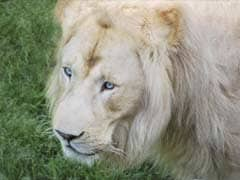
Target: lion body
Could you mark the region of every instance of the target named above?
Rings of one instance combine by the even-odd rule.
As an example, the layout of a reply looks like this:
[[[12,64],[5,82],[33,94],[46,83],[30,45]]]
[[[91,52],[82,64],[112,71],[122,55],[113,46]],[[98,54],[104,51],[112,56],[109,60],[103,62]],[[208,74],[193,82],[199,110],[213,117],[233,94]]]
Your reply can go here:
[[[119,163],[123,157],[125,166],[137,165],[147,160],[151,160],[157,163],[162,162],[171,169],[176,178],[182,180],[198,179],[219,180],[240,180],[240,13],[240,3],[235,1],[221,2],[186,2],[132,1],[131,2],[60,0],[56,8],[56,14],[62,26],[63,32],[60,44],[57,65],[49,84],[48,96],[53,108],[53,125],[55,130],[60,130],[71,135],[86,134],[71,145],[81,153],[75,153],[65,147],[67,142],[58,135],[63,147],[65,154],[83,162],[91,163],[98,159],[119,158]],[[119,85],[113,91],[99,92],[94,90],[102,77]],[[71,66],[75,71],[75,79],[65,80],[59,75],[62,66]],[[98,154],[93,156],[84,156],[84,152],[93,152],[93,146]]]

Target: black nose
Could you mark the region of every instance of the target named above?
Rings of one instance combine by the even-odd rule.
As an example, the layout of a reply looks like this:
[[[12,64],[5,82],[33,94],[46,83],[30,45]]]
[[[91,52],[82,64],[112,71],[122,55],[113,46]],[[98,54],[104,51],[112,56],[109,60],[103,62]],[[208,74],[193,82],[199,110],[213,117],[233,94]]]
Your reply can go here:
[[[79,138],[82,136],[84,136],[82,135],[86,132],[82,131],[79,135],[75,136],[77,135],[67,134],[59,130],[55,129],[56,132],[64,139],[68,141],[70,141],[74,139]]]

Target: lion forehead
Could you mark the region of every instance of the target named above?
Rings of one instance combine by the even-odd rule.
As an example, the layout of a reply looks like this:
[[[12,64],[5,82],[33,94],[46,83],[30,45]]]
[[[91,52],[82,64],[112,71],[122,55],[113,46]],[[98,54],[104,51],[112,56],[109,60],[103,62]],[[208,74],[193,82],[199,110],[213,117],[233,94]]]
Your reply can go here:
[[[117,64],[120,66],[124,66],[127,62],[132,67],[136,62],[128,60],[132,58],[130,57],[138,58],[138,56],[136,44],[129,34],[120,30],[113,28],[109,28],[103,27],[96,22],[90,30],[86,30],[87,23],[79,27],[77,31],[75,30],[74,34],[70,35],[70,39],[64,46],[62,50],[62,64],[71,65],[73,64],[78,66],[84,73],[84,77],[87,77],[91,71],[97,64],[102,63],[105,59],[105,63],[108,67]]]

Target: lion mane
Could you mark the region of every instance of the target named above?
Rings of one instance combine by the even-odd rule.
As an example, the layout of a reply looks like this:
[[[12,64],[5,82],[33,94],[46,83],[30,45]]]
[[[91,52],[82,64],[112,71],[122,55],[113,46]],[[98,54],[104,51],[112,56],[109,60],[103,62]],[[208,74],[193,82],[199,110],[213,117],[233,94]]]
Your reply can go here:
[[[138,55],[142,62],[146,85],[144,93],[143,105],[144,111],[138,114],[127,130],[127,144],[125,148],[128,165],[135,165],[147,160],[163,164],[171,170],[177,179],[185,180],[197,178],[232,180],[240,178],[239,172],[240,168],[240,52],[240,4],[235,2],[204,2],[200,3],[188,2],[175,2],[167,3],[136,1],[129,2],[97,1],[91,1],[59,0],[56,9],[56,15],[62,26],[63,32],[59,47],[59,53],[87,14],[94,13],[99,25],[105,28],[114,27],[126,32],[136,40],[135,42],[144,46]],[[53,115],[58,104],[63,88],[58,76],[61,64],[58,62],[49,82],[47,95],[50,102]],[[164,26],[165,31],[158,31]],[[158,28],[158,22],[163,26]]]

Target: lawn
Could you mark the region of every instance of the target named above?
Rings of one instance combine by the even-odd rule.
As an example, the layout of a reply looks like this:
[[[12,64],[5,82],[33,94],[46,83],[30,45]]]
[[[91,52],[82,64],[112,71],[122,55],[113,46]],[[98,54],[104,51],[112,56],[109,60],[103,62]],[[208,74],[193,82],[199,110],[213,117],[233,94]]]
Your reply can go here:
[[[163,180],[161,171],[148,165],[126,171],[118,170],[99,163],[90,168],[65,159],[62,155],[60,146],[58,142],[52,134],[50,117],[49,117],[44,95],[44,91],[47,78],[53,66],[54,52],[56,48],[56,43],[60,33],[59,27],[54,23],[52,11],[57,0],[0,0],[0,180],[21,180],[40,179],[44,180],[51,179],[82,179],[146,179]]]

